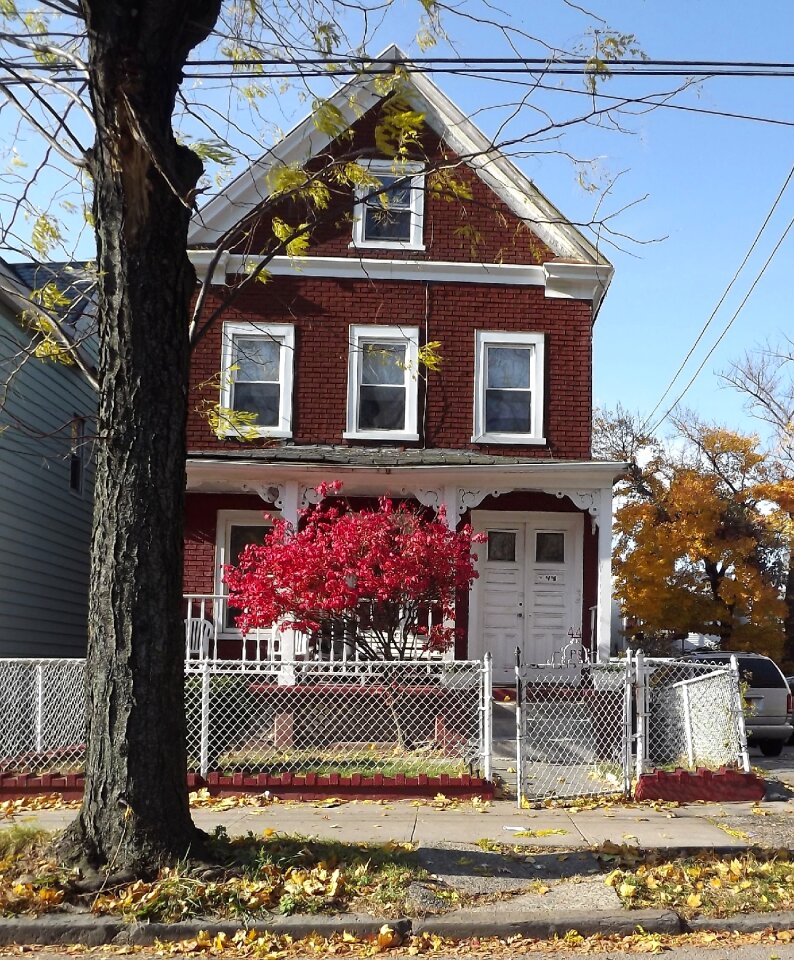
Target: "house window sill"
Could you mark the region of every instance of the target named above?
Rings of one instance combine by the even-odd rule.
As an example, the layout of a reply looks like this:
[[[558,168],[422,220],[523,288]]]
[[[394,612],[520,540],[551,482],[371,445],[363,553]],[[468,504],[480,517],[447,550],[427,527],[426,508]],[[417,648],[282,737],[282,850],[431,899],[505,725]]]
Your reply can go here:
[[[252,428],[251,434],[251,438],[290,439],[293,435],[291,430],[286,430],[275,428],[261,428],[263,429]],[[237,440],[244,443],[248,441],[250,437],[242,436],[238,431],[232,430],[228,430],[218,434],[219,438],[230,440]]]
[[[342,435],[343,439],[362,440],[398,441],[415,442],[419,440],[419,433],[414,433],[394,431],[345,431]]]
[[[529,446],[545,446],[549,444],[546,438],[529,437],[521,434],[485,434],[478,436],[471,436],[471,443],[490,444],[520,445]]]
[[[363,241],[351,241],[348,246],[353,250],[365,250],[369,249],[403,251],[425,251],[427,247],[423,244],[415,244],[405,241]]]

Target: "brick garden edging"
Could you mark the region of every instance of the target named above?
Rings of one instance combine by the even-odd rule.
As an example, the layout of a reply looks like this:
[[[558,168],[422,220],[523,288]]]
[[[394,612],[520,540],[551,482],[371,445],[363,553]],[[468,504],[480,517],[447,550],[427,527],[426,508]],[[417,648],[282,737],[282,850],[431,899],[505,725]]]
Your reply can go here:
[[[759,801],[764,799],[766,788],[765,781],[754,774],[725,768],[715,771],[699,768],[694,772],[678,769],[674,771],[656,771],[640,776],[634,792],[635,800],[667,800],[685,803],[699,800],[721,802],[744,801]]]
[[[192,773],[187,777],[189,790],[207,789],[212,796],[227,796],[242,793],[271,793],[278,797],[299,800],[316,800],[335,796],[353,799],[380,799],[431,798],[440,793],[448,797],[493,799],[494,785],[481,778],[465,775],[413,776],[397,775],[390,777],[377,774],[370,776],[355,774],[349,776],[308,774],[235,774],[227,776],[210,772],[206,778]],[[84,774],[48,774],[44,775],[0,773],[0,800],[58,792],[66,799],[81,799],[83,791]]]

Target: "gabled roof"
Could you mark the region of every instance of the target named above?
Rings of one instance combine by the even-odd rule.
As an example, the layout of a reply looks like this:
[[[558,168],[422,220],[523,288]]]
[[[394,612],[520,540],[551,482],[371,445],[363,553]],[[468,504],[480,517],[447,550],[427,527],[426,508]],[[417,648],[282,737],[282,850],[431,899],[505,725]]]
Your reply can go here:
[[[603,254],[577,229],[561,213],[509,159],[494,147],[492,143],[428,77],[419,71],[407,75],[405,88],[400,91],[415,110],[424,114],[426,123],[458,155],[469,158],[468,163],[486,185],[559,257],[591,265],[611,266]],[[334,137],[317,129],[310,114],[261,158],[232,181],[193,216],[189,236],[189,247],[216,248],[225,234],[244,216],[268,198],[267,172],[278,165],[304,164],[327,147]],[[353,79],[338,90],[329,100],[350,126],[387,96],[376,89],[377,74],[394,71],[394,61],[405,61],[405,54],[395,45],[391,45],[372,61],[366,75]]]

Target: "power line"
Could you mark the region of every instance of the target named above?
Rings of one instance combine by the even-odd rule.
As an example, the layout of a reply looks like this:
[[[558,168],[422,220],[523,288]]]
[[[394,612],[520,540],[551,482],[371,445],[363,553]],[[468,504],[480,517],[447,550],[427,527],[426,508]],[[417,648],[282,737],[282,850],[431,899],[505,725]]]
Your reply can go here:
[[[187,61],[184,76],[194,79],[232,76],[260,76],[263,70],[268,70],[266,76],[277,79],[296,77],[344,77],[380,73],[398,67],[407,72],[438,73],[458,73],[474,67],[478,73],[546,73],[567,75],[610,76],[679,76],[794,77],[794,62],[776,61],[687,60],[626,58],[607,61],[581,57],[541,58],[501,57],[413,57],[408,60],[375,58],[351,57],[302,57],[241,58],[233,61],[223,58],[199,58]],[[33,72],[57,72],[69,68],[64,62],[51,62],[32,59],[14,61],[6,59],[4,63]],[[209,74],[196,73],[192,70],[222,68]]]
[[[770,209],[745,255],[689,350],[664,392],[654,407],[644,420],[640,429],[644,430],[671,390],[692,355],[713,321],[715,317],[748,261],[770,221],[794,175],[794,166],[792,166]],[[657,426],[667,417],[666,413]],[[694,377],[687,388],[694,382]]]
[[[782,244],[794,225],[794,216],[789,222],[780,238],[762,267],[745,296],[711,348],[685,387],[665,413],[649,432],[653,434],[686,394],[735,321],[767,269]]]

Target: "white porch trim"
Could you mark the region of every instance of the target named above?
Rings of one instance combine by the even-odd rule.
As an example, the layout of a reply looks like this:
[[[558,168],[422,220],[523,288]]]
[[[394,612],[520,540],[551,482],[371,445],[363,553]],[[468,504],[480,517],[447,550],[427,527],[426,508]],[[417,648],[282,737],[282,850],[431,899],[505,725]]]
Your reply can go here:
[[[532,264],[486,263],[400,259],[379,259],[355,256],[343,257],[316,256],[300,257],[275,256],[267,262],[266,271],[273,276],[322,277],[344,279],[534,286],[544,286],[546,298],[591,300],[597,308],[615,272],[611,266],[602,264],[585,264],[550,261],[542,265]],[[209,282],[215,285],[224,285],[228,275],[244,275],[267,259],[256,255],[237,255],[223,250],[214,268]],[[188,255],[199,277],[205,277],[217,252],[209,250],[189,250]]]
[[[595,461],[571,461],[558,463],[484,464],[385,467],[376,465],[273,463],[190,458],[187,465],[187,492],[208,493],[256,493],[265,501],[276,505],[285,519],[297,524],[299,510],[319,500],[315,488],[319,483],[340,480],[343,485],[340,495],[355,497],[387,494],[396,497],[412,497],[433,510],[445,507],[447,525],[455,530],[462,514],[478,506],[488,496],[498,497],[509,492],[538,492],[569,499],[575,506],[590,517],[593,532],[598,532],[596,613],[595,622],[598,660],[608,660],[611,646],[612,538],[612,483],[625,470],[626,464]],[[282,647],[287,650],[295,639],[283,634]]]

